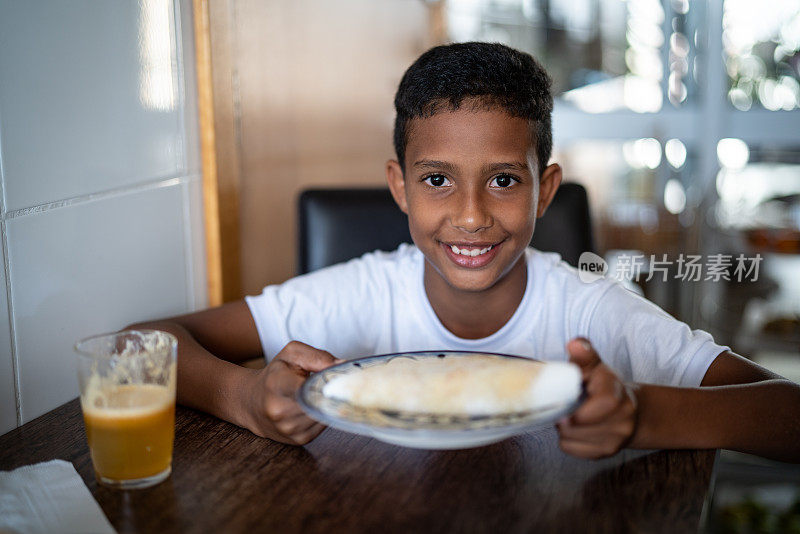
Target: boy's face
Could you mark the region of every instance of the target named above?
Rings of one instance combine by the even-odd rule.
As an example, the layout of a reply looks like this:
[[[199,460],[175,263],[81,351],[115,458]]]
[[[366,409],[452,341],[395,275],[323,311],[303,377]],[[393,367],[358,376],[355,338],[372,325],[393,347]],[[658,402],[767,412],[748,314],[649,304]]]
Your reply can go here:
[[[431,117],[412,120],[406,152],[406,171],[404,176],[397,161],[387,162],[387,178],[394,197],[401,209],[408,214],[411,236],[437,274],[452,288],[469,291],[481,291],[490,288],[518,264],[532,237],[536,217],[543,214],[561,180],[560,167],[551,164],[543,173],[540,180],[529,122],[525,119],[512,117],[503,110],[474,111],[461,109],[453,112],[441,112]]]

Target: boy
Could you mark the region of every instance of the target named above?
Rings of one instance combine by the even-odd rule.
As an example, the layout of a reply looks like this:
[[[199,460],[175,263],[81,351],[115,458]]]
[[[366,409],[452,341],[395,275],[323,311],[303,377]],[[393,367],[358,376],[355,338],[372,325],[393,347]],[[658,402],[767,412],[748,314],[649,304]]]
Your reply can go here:
[[[299,445],[315,438],[324,428],[304,415],[294,397],[307,375],[347,358],[407,350],[460,349],[506,352],[544,359],[570,359],[581,367],[588,395],[583,405],[557,425],[564,452],[593,459],[613,454],[622,448],[729,448],[788,461],[800,461],[800,388],[715,344],[707,333],[691,329],[610,280],[580,283],[575,270],[558,261],[559,257],[528,248],[537,218],[545,212],[561,182],[561,169],[550,161],[552,100],[549,76],[531,56],[498,44],[466,43],[433,48],[421,56],[403,76],[395,101],[397,113],[394,138],[397,158],[386,163],[387,182],[399,207],[408,214],[414,246],[402,246],[393,253],[377,253],[266,288],[261,295],[198,313],[137,325],[169,331],[179,338],[178,401],[247,428],[260,436]],[[270,361],[263,370],[246,369],[234,363],[262,355]]]

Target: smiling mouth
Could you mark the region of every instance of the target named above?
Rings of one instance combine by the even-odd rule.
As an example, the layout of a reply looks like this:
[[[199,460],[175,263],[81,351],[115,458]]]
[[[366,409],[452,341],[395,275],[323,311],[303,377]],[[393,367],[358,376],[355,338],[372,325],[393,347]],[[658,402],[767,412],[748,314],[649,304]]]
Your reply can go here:
[[[471,247],[465,246],[461,248],[454,244],[449,246],[454,254],[458,254],[464,256],[474,257],[478,256],[483,255],[490,251],[495,245],[490,245],[482,248],[473,246]]]
[[[494,258],[503,241],[495,243],[489,243],[485,242],[481,243],[452,243],[440,242],[450,260],[461,267],[469,268],[473,269],[483,267],[490,263]]]

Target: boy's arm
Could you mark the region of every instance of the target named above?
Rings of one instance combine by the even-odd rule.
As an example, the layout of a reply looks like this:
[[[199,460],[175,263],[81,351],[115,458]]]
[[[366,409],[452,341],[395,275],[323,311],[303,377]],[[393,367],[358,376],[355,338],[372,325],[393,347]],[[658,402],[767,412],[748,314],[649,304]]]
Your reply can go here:
[[[727,351],[720,354],[710,366],[700,388],[684,388],[650,385],[625,386],[613,371],[602,363],[594,350],[585,340],[572,340],[567,347],[572,359],[582,367],[588,395],[588,400],[570,416],[558,423],[562,449],[574,455],[595,458],[610,455],[625,446],[636,448],[724,448],[751,453],[783,461],[800,462],[800,386],[771,373],[753,363]]]
[[[800,462],[800,386],[768,371],[738,355],[725,351],[717,357],[707,371],[700,388],[678,388],[650,385],[638,386],[636,396],[639,403],[639,425],[630,445],[639,448],[724,448],[758,455],[789,462]]]
[[[289,343],[264,369],[255,370],[240,366],[235,363],[264,356],[256,327],[246,303],[240,300],[207,310],[171,318],[134,324],[127,328],[147,328],[167,331],[178,338],[178,367],[177,398],[179,403],[204,411],[250,430],[258,435],[287,443],[300,444],[310,441],[324,428],[305,416],[295,401],[295,394],[309,372],[320,370],[338,361],[328,353],[298,342]]]

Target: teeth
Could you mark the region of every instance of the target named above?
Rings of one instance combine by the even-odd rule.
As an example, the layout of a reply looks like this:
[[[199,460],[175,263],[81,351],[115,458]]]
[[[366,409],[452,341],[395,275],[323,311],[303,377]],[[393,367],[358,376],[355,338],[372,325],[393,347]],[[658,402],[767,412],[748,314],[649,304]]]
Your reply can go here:
[[[465,248],[460,250],[456,245],[451,245],[451,250],[456,254],[473,257],[484,254],[492,249],[493,245],[482,249],[469,249]]]

